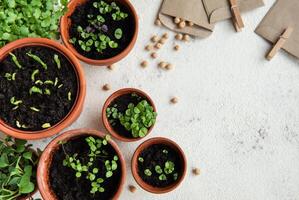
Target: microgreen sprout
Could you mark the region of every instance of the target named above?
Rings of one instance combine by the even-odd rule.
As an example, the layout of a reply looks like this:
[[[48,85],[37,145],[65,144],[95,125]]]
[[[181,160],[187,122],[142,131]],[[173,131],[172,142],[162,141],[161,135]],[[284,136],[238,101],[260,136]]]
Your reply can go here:
[[[29,94],[32,95],[34,93],[43,94],[43,93],[42,89],[39,88],[35,86],[32,86],[29,91]]]
[[[36,62],[40,63],[45,70],[47,70],[47,66],[41,59],[41,58],[36,55],[33,54],[29,52],[27,53],[26,53],[29,57],[33,58]]]
[[[54,60],[56,64],[58,69],[62,68],[61,67],[61,63],[58,55],[56,53],[54,56]]]
[[[57,86],[58,82],[58,78],[56,76],[55,79],[54,86]]]
[[[30,107],[30,109],[36,112],[39,112],[41,110],[35,107]]]
[[[44,125],[43,123],[41,127],[44,129],[50,128],[51,126],[51,124],[49,123],[44,123]]]
[[[43,82],[45,83],[43,84],[53,85],[55,83],[51,80],[47,80]]]
[[[114,173],[113,172],[119,168],[117,162],[119,157],[115,155],[112,160],[107,159],[108,155],[105,149],[105,146],[108,145],[108,141],[110,140],[110,136],[107,135],[102,139],[91,136],[86,137],[85,140],[89,147],[88,162],[84,163],[80,159],[76,153],[72,156],[67,154],[64,148],[65,143],[61,143],[64,152],[66,156],[63,162],[63,166],[71,168],[74,172],[75,177],[79,179],[83,179],[84,178],[90,182],[91,188],[90,193],[93,194],[98,193],[96,192],[102,193],[106,190],[104,189],[103,184],[106,180],[112,177]],[[100,171],[98,167],[94,167],[98,165],[97,159],[101,159],[105,166],[106,173],[103,177],[100,175]]]
[[[15,64],[17,67],[21,69],[22,67],[19,62],[17,58],[13,53],[8,53],[11,55],[12,59],[12,60]]]
[[[63,87],[63,84],[61,84],[57,87],[59,88]]]
[[[35,76],[39,73],[39,70],[37,69],[33,71],[31,75],[31,79],[34,83],[35,80]]]
[[[151,176],[152,174],[152,173],[150,169],[146,169],[145,168],[144,173],[146,176]]]
[[[140,157],[138,157],[138,161],[142,163],[143,161],[144,163],[144,158]]]
[[[7,73],[6,72],[4,77],[9,81],[13,80],[14,81],[16,77],[16,73],[14,72],[13,74]]]
[[[68,95],[68,99],[70,102],[72,98],[72,94],[69,90]]]
[[[18,100],[14,97],[11,97],[10,102],[12,105],[18,106],[18,105],[23,103],[23,101],[22,100]]]
[[[45,87],[44,94],[49,95],[51,95],[51,93],[50,89],[46,88]]]

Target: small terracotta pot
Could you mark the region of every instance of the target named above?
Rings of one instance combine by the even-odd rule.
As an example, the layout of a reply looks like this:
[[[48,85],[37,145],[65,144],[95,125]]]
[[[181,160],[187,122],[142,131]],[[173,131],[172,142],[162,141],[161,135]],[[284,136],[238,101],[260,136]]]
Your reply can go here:
[[[54,154],[60,145],[58,141],[67,141],[71,139],[85,135],[90,135],[102,138],[104,138],[105,134],[95,130],[89,129],[78,129],[74,130],[68,131],[64,133],[57,137],[49,143],[43,152],[40,158],[37,171],[37,181],[39,190],[44,200],[58,200],[54,192],[51,188],[50,184],[49,169],[51,165],[52,159]],[[118,146],[114,141],[110,140],[109,143],[114,149],[116,152],[118,157],[121,164],[121,178],[119,187],[112,199],[117,199],[120,195],[124,185],[126,177],[126,164],[123,156]],[[51,177],[54,178],[56,177]]]
[[[134,30],[132,30],[134,33],[131,41],[129,44],[122,52],[115,56],[107,59],[96,60],[88,58],[80,54],[69,42],[70,37],[69,36],[69,28],[72,22],[71,21],[70,17],[73,13],[75,11],[76,7],[84,3],[89,0],[72,0],[68,5],[68,10],[66,14],[61,18],[60,29],[62,40],[66,47],[77,57],[81,60],[89,64],[94,65],[104,66],[105,65],[111,65],[119,61],[129,54],[136,42],[138,33],[138,17],[134,7],[133,6],[129,1],[130,0],[115,0],[117,3],[125,5],[129,10],[134,20],[134,24],[135,24]]]
[[[35,140],[52,136],[58,133],[70,125],[78,118],[82,111],[85,97],[86,93],[86,84],[83,70],[78,60],[67,48],[60,44],[52,40],[47,39],[43,38],[27,38],[23,39],[17,40],[8,44],[0,49],[0,60],[4,59],[9,53],[15,49],[28,46],[42,46],[50,48],[55,50],[59,52],[65,56],[72,64],[76,73],[77,77],[78,85],[78,92],[75,103],[70,111],[67,116],[58,123],[51,127],[47,129],[38,131],[27,131],[19,130],[10,126],[0,119],[0,131],[15,138],[23,139],[28,140]]]
[[[107,131],[115,138],[124,142],[135,142],[140,140],[144,138],[128,138],[121,135],[116,132],[111,125],[106,115],[106,111],[107,109],[114,100],[123,95],[128,94],[135,93],[142,97],[144,97],[154,109],[154,112],[157,112],[153,101],[150,97],[149,95],[148,95],[144,92],[138,89],[132,88],[123,88],[125,89],[121,89],[115,92],[109,97],[108,98],[104,104],[103,108],[102,109],[102,121]],[[149,135],[153,128],[155,124],[149,128],[147,135]]]
[[[180,149],[179,145],[172,141],[166,138],[158,137],[156,137],[148,140],[142,143],[136,150],[132,158],[131,165],[131,170],[134,178],[139,185],[141,187],[145,190],[152,193],[158,194],[167,193],[177,188],[182,182],[186,174],[187,163],[185,155],[181,148]],[[173,184],[166,187],[161,188],[155,187],[149,184],[142,180],[138,173],[138,158],[141,152],[151,146],[156,144],[163,144],[168,146],[171,148],[176,151],[180,158],[181,162],[182,170],[180,178],[175,182]]]

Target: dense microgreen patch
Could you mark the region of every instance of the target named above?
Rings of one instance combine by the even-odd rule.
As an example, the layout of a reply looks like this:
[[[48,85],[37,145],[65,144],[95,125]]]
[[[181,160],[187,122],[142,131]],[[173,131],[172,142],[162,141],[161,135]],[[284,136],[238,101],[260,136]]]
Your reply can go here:
[[[0,8],[0,47],[4,46],[7,43],[21,38],[28,37],[42,37],[54,39],[58,39],[58,26],[60,18],[66,11],[67,0],[6,0],[2,0]]]
[[[36,172],[35,172],[38,160],[38,158],[30,149],[31,145],[27,145],[26,141],[16,139],[14,140],[8,137],[4,141],[0,141],[0,195],[0,199],[7,200],[14,200],[21,196],[25,196],[33,192],[36,186]]]
[[[129,103],[127,106],[126,111],[122,112],[117,109],[118,105],[116,104],[113,105],[108,107],[106,111],[106,115],[109,120],[109,123],[113,126],[114,126],[119,122],[125,129],[131,133],[134,138],[142,137],[146,136],[148,132],[150,127],[154,125],[156,121],[157,114],[147,100],[144,99],[139,101],[135,106],[134,103]],[[138,99],[142,99],[135,93],[132,94],[132,96],[137,98]]]
[[[65,158],[63,161],[63,166],[67,167],[72,169],[76,178],[79,179],[84,179],[88,180],[91,188],[90,193],[92,194],[105,192],[104,184],[114,175],[115,171],[119,168],[117,163],[118,159],[119,159],[117,155],[113,155],[113,159],[108,159],[109,153],[105,150],[105,146],[109,145],[110,136],[106,135],[104,139],[98,138],[91,136],[84,138],[89,147],[89,152],[87,158],[79,157],[78,153],[72,154],[74,155],[69,155],[64,148],[65,142],[61,141],[60,143],[65,154]],[[101,176],[100,173],[101,164],[103,163],[105,171],[104,176]],[[100,163],[98,159],[101,159]]]
[[[121,39],[123,35],[122,28],[117,28],[113,30],[107,25],[105,15],[111,15],[114,21],[118,21],[126,19],[128,16],[128,14],[121,11],[119,6],[114,2],[108,3],[102,0],[97,2],[93,2],[93,7],[98,10],[98,14],[88,14],[86,17],[88,22],[88,26],[83,28],[81,25],[77,26],[77,31],[81,36],[77,38],[73,37],[68,41],[72,44],[78,43],[83,51],[89,52],[94,48],[97,52],[101,53],[108,48],[114,49],[119,47],[117,40]],[[114,37],[114,38],[109,37],[107,34],[108,31],[114,31]]]

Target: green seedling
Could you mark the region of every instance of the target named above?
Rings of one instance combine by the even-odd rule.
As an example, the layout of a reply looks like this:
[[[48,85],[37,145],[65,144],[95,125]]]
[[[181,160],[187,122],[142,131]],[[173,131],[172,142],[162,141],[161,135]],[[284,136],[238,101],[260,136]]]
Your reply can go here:
[[[58,69],[62,68],[61,67],[61,63],[58,55],[56,53],[54,56],[54,60],[56,64]]]
[[[35,77],[39,72],[39,70],[37,69],[33,71],[31,75],[31,79],[34,83],[35,81]]]
[[[32,58],[37,62],[42,65],[42,66],[46,71],[47,69],[47,65],[40,59],[42,58],[40,58],[36,55],[33,54],[29,52],[25,54],[29,55],[28,56]]]
[[[29,91],[29,94],[32,95],[33,93],[42,94],[43,94],[43,93],[42,89],[39,88],[35,86],[32,86]]]
[[[50,128],[51,126],[51,124],[49,123],[44,123],[41,127],[44,129]]]
[[[19,62],[17,58],[13,53],[8,53],[11,55],[12,59],[12,60],[19,69],[23,68],[22,67]]]
[[[16,77],[16,73],[11,74],[9,73],[5,73],[5,76],[4,76],[8,81],[12,81],[10,80],[14,81]]]

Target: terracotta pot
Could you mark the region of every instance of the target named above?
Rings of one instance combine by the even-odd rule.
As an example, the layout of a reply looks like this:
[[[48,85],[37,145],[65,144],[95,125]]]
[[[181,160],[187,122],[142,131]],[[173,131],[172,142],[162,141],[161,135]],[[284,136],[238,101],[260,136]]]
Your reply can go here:
[[[17,40],[8,44],[0,49],[0,60],[4,59],[9,53],[15,49],[27,46],[42,46],[54,49],[64,55],[73,65],[75,71],[77,75],[78,85],[78,94],[75,103],[70,111],[67,116],[58,123],[51,127],[47,129],[38,131],[27,131],[19,130],[10,126],[0,119],[0,131],[15,138],[23,139],[28,140],[35,140],[52,136],[58,133],[70,125],[78,118],[81,113],[83,106],[86,93],[86,84],[83,70],[77,58],[66,48],[60,44],[54,41],[48,39],[40,38],[27,38],[23,39]]]
[[[134,178],[139,185],[140,186],[145,190],[152,193],[159,194],[166,193],[171,191],[177,188],[182,182],[186,174],[187,163],[185,155],[181,148],[180,149],[179,145],[172,141],[166,138],[158,137],[156,137],[148,140],[142,143],[136,150],[132,158],[131,165],[131,170]],[[173,184],[166,187],[160,188],[149,185],[149,184],[142,180],[138,173],[138,158],[141,152],[147,148],[156,144],[163,144],[168,146],[174,150],[176,151],[180,158],[181,162],[182,170],[180,178],[175,182]]]
[[[92,135],[97,137],[104,138],[105,134],[95,130],[89,129],[77,129],[75,130],[68,131],[64,133],[57,137],[49,143],[43,152],[40,158],[37,171],[37,177],[38,187],[41,194],[44,200],[58,200],[54,192],[51,188],[50,184],[49,169],[51,165],[52,159],[55,152],[59,146],[59,141],[67,141],[73,138],[85,135]],[[121,172],[122,176],[121,178],[119,187],[112,199],[117,199],[120,195],[124,185],[126,177],[126,164],[123,156],[118,146],[114,141],[110,140],[109,143],[115,150],[121,164]]]
[[[71,21],[70,17],[75,10],[77,6],[82,4],[89,0],[71,0],[69,4],[68,5],[68,10],[67,12],[61,19],[60,29],[62,40],[66,47],[75,55],[81,60],[89,64],[94,65],[104,66],[105,65],[111,65],[119,61],[129,54],[136,42],[138,33],[138,17],[136,12],[133,6],[129,1],[130,0],[113,0],[118,3],[125,5],[130,11],[135,23],[135,27],[132,31],[134,32],[133,37],[130,43],[129,44],[122,52],[115,56],[107,59],[96,60],[88,58],[84,56],[77,52],[73,45],[69,43],[69,28],[72,22]]]
[[[150,97],[149,95],[148,95],[144,92],[138,89],[132,88],[123,88],[125,89],[121,89],[115,92],[109,97],[108,98],[104,104],[104,105],[102,109],[102,121],[107,131],[115,138],[124,142],[135,142],[140,140],[144,138],[128,138],[121,135],[116,132],[111,125],[106,115],[106,111],[107,109],[114,100],[123,95],[128,94],[135,93],[142,97],[146,98],[150,105],[153,107],[155,113],[156,112],[157,112],[153,101]],[[149,128],[147,136],[148,135],[149,135],[153,128],[155,124]]]

